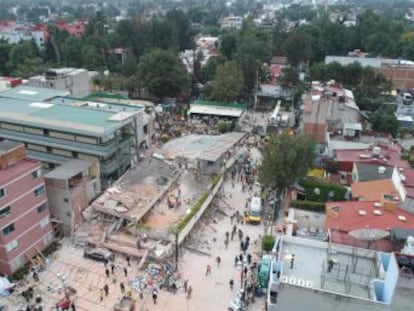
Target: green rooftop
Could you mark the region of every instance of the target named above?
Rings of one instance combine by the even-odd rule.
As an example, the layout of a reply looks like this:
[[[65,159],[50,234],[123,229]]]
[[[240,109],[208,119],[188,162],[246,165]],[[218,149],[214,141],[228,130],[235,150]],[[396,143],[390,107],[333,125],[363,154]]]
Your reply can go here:
[[[111,133],[124,124],[136,112],[118,111],[111,111],[103,110],[87,107],[74,106],[62,104],[56,104],[44,102],[36,102],[0,97],[0,121],[49,129],[93,136],[104,136]]]
[[[235,102],[227,102],[211,101],[201,100],[197,100],[192,103],[193,104],[197,105],[212,106],[216,106],[226,108],[232,108],[247,109],[246,104]]]
[[[41,88],[28,86],[24,85],[21,85],[14,88],[9,89],[2,92],[0,92],[0,97],[10,98],[30,101],[33,102],[43,102],[59,96],[68,96],[69,92],[65,91],[61,91],[47,88]]]

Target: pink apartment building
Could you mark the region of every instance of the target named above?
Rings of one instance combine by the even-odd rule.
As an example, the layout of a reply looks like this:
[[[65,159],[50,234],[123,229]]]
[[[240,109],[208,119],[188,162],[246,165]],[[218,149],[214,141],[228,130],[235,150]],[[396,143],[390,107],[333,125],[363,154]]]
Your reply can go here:
[[[27,262],[35,255],[51,243],[53,236],[44,180],[42,176],[41,162],[25,158],[25,149],[23,144],[7,141],[0,141],[0,272],[9,275],[15,271]]]

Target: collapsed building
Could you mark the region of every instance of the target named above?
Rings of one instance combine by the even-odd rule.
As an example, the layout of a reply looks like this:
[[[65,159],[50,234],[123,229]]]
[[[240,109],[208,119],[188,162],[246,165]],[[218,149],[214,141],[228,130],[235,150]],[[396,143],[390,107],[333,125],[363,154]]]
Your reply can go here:
[[[141,259],[141,265],[145,262],[146,258],[157,261],[165,259],[176,253],[178,248],[199,218],[194,221],[178,236],[174,229],[191,211],[195,204],[205,192],[209,192],[209,197],[203,205],[208,206],[217,191],[218,186],[213,184],[210,175],[222,172],[223,165],[231,156],[236,154],[236,146],[245,133],[230,133],[225,135],[200,137],[192,135],[175,140],[163,147],[150,157],[144,159],[135,167],[131,169],[82,212],[84,223],[75,229],[73,238],[75,243],[79,245],[92,245],[109,249],[114,252]]]

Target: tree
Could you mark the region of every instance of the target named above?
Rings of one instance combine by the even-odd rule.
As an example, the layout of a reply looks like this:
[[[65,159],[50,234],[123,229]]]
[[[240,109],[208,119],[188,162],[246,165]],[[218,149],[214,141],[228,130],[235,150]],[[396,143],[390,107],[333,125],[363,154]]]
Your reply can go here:
[[[233,55],[237,50],[237,35],[235,32],[231,32],[222,36],[221,40],[220,49],[220,50],[224,56],[228,59],[232,59]]]
[[[178,44],[178,48],[180,52],[186,49],[190,49],[194,48],[193,29],[192,31],[191,22],[187,14],[182,11],[178,9],[170,10],[166,15],[166,20],[165,22],[172,25],[175,40]]]
[[[9,71],[6,65],[8,63],[10,51],[12,47],[9,43],[3,40],[0,40],[0,74],[3,75],[9,75]]]
[[[281,75],[279,77],[278,81],[282,87],[286,88],[290,88],[296,86],[299,82],[299,76],[296,68],[294,67],[287,67],[282,69]]]
[[[82,51],[83,44],[80,38],[74,36],[70,36],[64,42],[62,50],[63,58],[67,66],[72,67],[82,67],[83,64]]]
[[[296,180],[306,175],[309,169],[313,164],[315,158],[314,147],[314,143],[311,137],[305,135],[291,136],[288,131],[284,131],[280,136],[271,136],[268,144],[264,147],[262,164],[259,169],[259,180],[263,186],[283,191],[294,184]]]
[[[27,58],[23,63],[18,64],[14,70],[11,73],[12,76],[17,76],[26,79],[31,77],[35,75],[38,75],[44,72],[45,68],[45,65],[40,57],[35,57],[31,58]]]
[[[222,65],[218,65],[214,79],[211,83],[210,87],[211,89],[211,95],[212,99],[220,101],[229,102],[236,100],[240,94],[242,90],[244,82],[243,74],[235,61],[228,61]]]
[[[392,107],[384,105],[378,109],[370,116],[369,120],[371,124],[372,129],[376,131],[388,133],[395,137],[397,136],[398,131],[399,127],[399,123],[393,111]]]
[[[31,76],[40,74],[44,69],[45,66],[36,45],[33,41],[23,41],[18,44],[13,46],[10,50],[9,55],[9,60],[6,65],[11,75],[16,76],[20,76],[23,78],[28,78]]]
[[[298,66],[299,64],[304,63],[310,60],[312,56],[312,52],[314,39],[311,35],[301,32],[295,32],[289,36],[284,43],[283,47],[290,63],[294,66]]]
[[[188,84],[188,78],[186,68],[178,57],[169,51],[164,51],[160,49],[154,49],[150,50],[140,57],[137,71],[139,79],[143,86],[147,88],[150,93],[160,99],[167,97],[175,97],[185,90]]]

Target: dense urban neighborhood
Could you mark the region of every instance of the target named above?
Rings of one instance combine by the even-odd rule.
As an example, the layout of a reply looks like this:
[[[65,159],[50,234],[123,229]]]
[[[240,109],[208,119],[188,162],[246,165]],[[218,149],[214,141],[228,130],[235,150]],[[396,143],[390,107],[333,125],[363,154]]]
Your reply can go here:
[[[171,1],[119,0],[71,1],[49,0],[0,0],[0,311],[166,311],[248,311],[335,311],[411,311],[414,292],[414,2],[407,0],[235,0],[227,1],[205,0]]]

